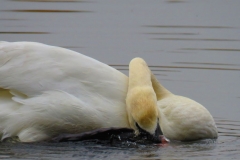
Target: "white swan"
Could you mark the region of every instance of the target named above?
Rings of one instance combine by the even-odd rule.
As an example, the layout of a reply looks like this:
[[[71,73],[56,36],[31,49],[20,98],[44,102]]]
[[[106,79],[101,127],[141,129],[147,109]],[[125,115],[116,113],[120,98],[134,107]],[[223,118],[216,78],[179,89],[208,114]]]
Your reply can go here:
[[[213,118],[207,109],[197,102],[186,97],[175,95],[162,86],[157,80],[153,74],[151,74],[151,78],[153,87],[157,97],[158,103],[157,101],[159,116],[159,121],[163,135],[170,139],[174,140],[185,141],[189,141],[201,139],[214,138],[218,138],[218,133],[216,125]]]
[[[128,115],[131,115],[129,119],[130,125],[133,128],[137,131],[143,129],[152,135],[156,139],[158,135],[162,132],[164,136],[172,140],[187,141],[202,139],[207,138],[217,138],[218,136],[217,128],[213,118],[207,109],[200,104],[188,98],[172,94],[172,93],[162,86],[151,72],[144,60],[140,58],[135,58],[130,62],[129,69],[129,85],[127,97],[126,102]],[[159,131],[159,126],[157,121],[158,119],[162,131]],[[139,125],[141,127],[137,129]]]
[[[0,42],[0,135],[2,140],[8,137],[12,137],[17,136],[21,142],[32,142],[46,140],[61,133],[76,133],[88,131],[99,128],[118,127],[131,127],[136,130],[137,135],[140,129],[145,131],[152,135],[156,135],[159,122],[163,133],[167,138],[179,140],[194,140],[204,138],[217,138],[217,130],[213,119],[209,112],[199,104],[187,98],[176,96],[172,94],[159,84],[155,77],[148,70],[146,77],[151,77],[151,81],[155,97],[150,96],[153,100],[152,104],[156,104],[149,114],[134,110],[131,111],[132,105],[126,106],[126,98],[128,86],[128,78],[120,72],[102,63],[73,51],[57,47],[31,42]],[[147,121],[140,121],[149,117],[154,117]],[[135,119],[134,114],[139,116],[140,118]],[[151,121],[158,118],[160,121]],[[129,87],[129,94],[131,91],[131,87]],[[148,68],[146,64],[143,68]],[[138,59],[144,63],[142,59]],[[143,72],[142,76],[146,75]]]

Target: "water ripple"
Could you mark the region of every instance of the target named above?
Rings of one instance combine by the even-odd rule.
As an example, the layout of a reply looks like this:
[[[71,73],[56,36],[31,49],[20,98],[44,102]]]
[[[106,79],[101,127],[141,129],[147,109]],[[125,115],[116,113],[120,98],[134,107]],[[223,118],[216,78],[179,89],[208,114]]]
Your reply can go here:
[[[189,66],[163,66],[149,65],[150,68],[156,68],[154,69],[150,69],[153,71],[162,71],[173,72],[171,71],[176,72],[181,72],[178,70],[162,70],[163,67],[165,69],[194,69],[209,70],[218,70],[233,71],[240,71],[240,68],[231,68],[215,67],[205,67]],[[117,68],[115,69],[124,70],[128,70],[128,65],[118,65],[108,64],[111,66]],[[120,67],[125,67],[123,68],[118,68]],[[161,68],[161,69],[155,69],[157,68]]]
[[[228,48],[181,48],[181,50],[198,50],[202,51],[200,50],[213,51],[227,51],[240,52],[240,49]]]
[[[232,64],[220,63],[213,63],[199,62],[175,62],[173,63],[179,64],[183,64],[198,65],[209,65],[224,66],[240,66],[240,65],[236,64]]]
[[[10,18],[0,18],[0,21],[15,21],[24,20],[22,19]]]
[[[48,10],[46,9],[34,9],[30,10],[32,9],[29,9],[25,10],[3,10],[1,11],[8,12],[26,12],[41,13],[73,13],[80,12],[84,13],[87,12],[91,12],[93,11],[79,10],[60,10],[54,9],[56,10],[51,9],[53,10],[49,9]]]
[[[151,32],[147,33],[143,33],[143,34],[156,35],[199,35],[199,33],[195,33],[181,32]]]
[[[10,31],[12,32],[0,32],[0,34],[50,34],[50,32],[26,32],[14,31],[16,32]]]
[[[171,3],[182,3],[187,1],[181,0],[168,0],[164,2]]]
[[[153,71],[162,72],[181,72],[179,70],[175,70],[169,69],[171,70],[167,69],[156,69],[156,66],[149,66],[151,69],[151,71],[155,72]],[[109,64],[109,66],[116,68],[118,70],[129,70],[129,66],[127,65],[123,65],[113,64]]]
[[[88,1],[76,0],[12,0],[10,1],[24,2],[69,2],[67,3],[72,2],[86,2]]]
[[[240,41],[239,39],[221,39],[207,38],[199,39],[201,38],[152,38],[150,39],[157,40],[167,40],[174,41],[172,40],[183,41]]]
[[[240,137],[240,121],[231,121],[233,120],[220,119],[216,118],[216,124],[218,127],[219,135],[222,136],[238,137]]]
[[[217,156],[226,157],[226,158],[230,155],[239,155],[239,138],[240,128],[239,121],[233,121],[215,117],[216,122],[219,128],[219,136],[218,140],[214,140],[210,139],[198,141],[190,142],[172,142],[166,145],[145,145],[129,144],[125,143],[114,146],[112,146],[109,144],[101,144],[97,142],[74,142],[52,143],[45,142],[37,143],[8,143],[4,142],[0,143],[0,158],[20,158],[37,159],[40,157],[44,159],[104,159],[112,159],[118,157],[124,159],[163,159],[161,160],[170,159],[188,159],[192,157],[196,159],[213,159]]]
[[[202,28],[213,29],[231,29],[236,27],[226,26],[192,26],[186,25],[188,26],[182,25],[144,25],[143,27],[159,28],[193,28],[198,29]]]

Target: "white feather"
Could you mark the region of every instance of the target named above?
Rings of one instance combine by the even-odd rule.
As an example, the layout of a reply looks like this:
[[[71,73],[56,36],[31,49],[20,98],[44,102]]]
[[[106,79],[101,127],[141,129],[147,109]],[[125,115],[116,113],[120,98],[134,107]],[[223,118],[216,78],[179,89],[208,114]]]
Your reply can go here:
[[[127,90],[128,78],[120,72],[102,63],[90,58],[76,52],[65,49],[32,42],[17,42],[13,43],[3,42],[0,45],[0,89],[0,123],[0,131],[2,134],[2,139],[12,136],[19,136],[21,141],[38,141],[47,139],[60,133],[76,133],[104,127],[129,127],[125,107],[125,99]],[[29,138],[38,132],[38,136],[33,136],[36,138]]]
[[[171,94],[158,102],[159,111],[160,115],[160,125],[162,129],[163,134],[168,138],[174,140],[186,141],[202,139],[207,138],[217,138],[218,136],[217,128],[213,118],[207,109],[200,104],[188,98]]]

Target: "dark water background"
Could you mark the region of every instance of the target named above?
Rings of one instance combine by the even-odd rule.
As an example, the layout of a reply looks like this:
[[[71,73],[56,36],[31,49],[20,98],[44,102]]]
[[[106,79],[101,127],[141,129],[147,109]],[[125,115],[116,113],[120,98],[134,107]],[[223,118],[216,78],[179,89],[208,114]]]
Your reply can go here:
[[[34,41],[63,47],[74,50],[108,64],[126,74],[128,73],[128,62],[135,57],[141,57],[145,59],[160,82],[173,93],[189,97],[203,104],[213,115],[219,130],[219,139],[215,142],[208,140],[190,143],[173,143],[163,146],[124,144],[113,146],[107,144],[87,143],[37,143],[29,144],[0,142],[0,159],[7,159],[159,159],[163,160],[194,159],[240,159],[240,40],[240,0],[234,0],[82,0],[0,0],[0,40],[9,41]]]

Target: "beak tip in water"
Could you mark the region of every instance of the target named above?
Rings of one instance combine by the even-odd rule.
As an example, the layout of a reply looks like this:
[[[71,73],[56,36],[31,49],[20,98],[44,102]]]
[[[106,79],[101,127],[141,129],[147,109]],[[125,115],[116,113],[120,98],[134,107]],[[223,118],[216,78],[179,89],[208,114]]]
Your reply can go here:
[[[161,143],[163,144],[170,143],[170,140],[164,136],[162,135],[160,135]]]

